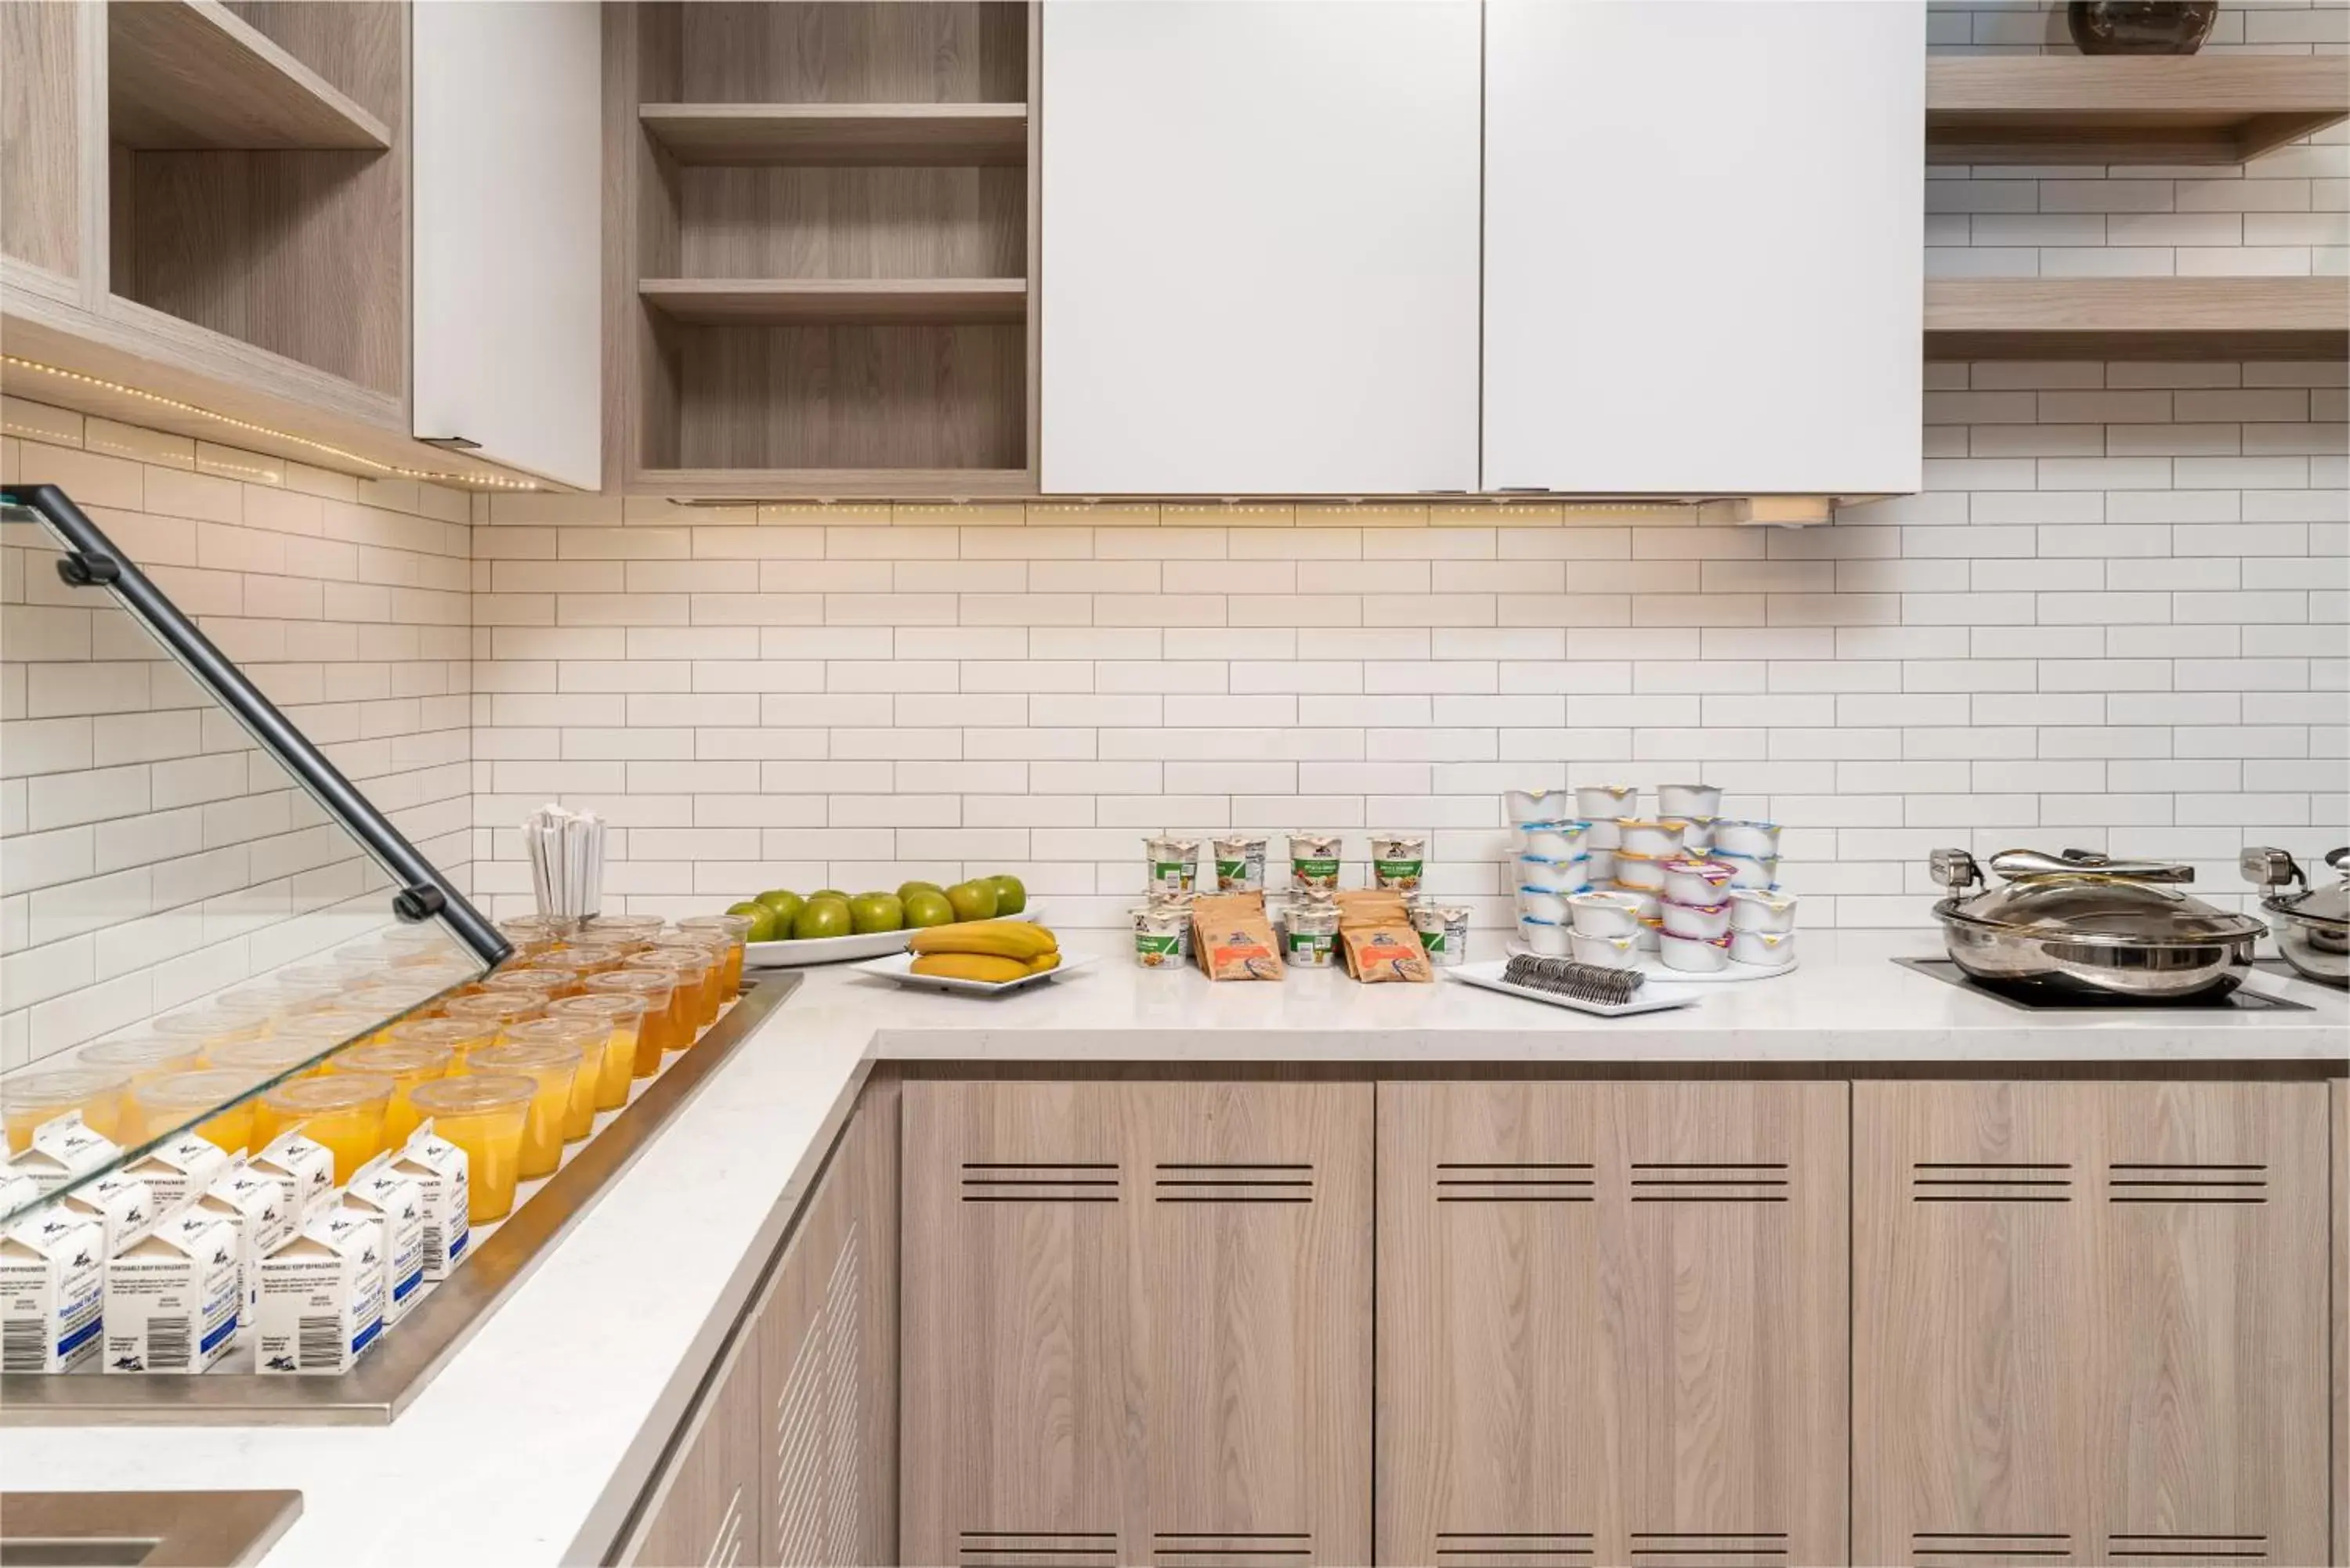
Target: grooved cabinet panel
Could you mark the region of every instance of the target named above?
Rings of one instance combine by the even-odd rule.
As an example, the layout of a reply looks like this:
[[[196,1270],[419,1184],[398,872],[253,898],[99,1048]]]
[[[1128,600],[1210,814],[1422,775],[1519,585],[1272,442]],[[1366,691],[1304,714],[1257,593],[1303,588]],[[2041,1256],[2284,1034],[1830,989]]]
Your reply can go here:
[[[1957,1567],[2002,1561],[2055,1563],[2317,1563],[2327,1558],[2327,1104],[2324,1085],[1968,1083],[1862,1084],[1854,1086],[1854,1549],[1856,1561]]]
[[[1846,1086],[1841,1084],[1384,1083],[1378,1087],[1378,1560],[1466,1568],[1557,1568],[1626,1562],[1660,1568],[1841,1563],[1846,1550]]]
[[[1037,1561],[1083,1568],[1125,1562],[1205,1568],[1370,1561],[1371,1090],[1369,1085],[920,1083],[905,1087],[902,1560],[922,1563]]]
[[[759,1540],[759,1448],[760,1366],[756,1345],[746,1336],[738,1338],[694,1418],[687,1439],[661,1480],[662,1489],[642,1533],[625,1560],[633,1568],[730,1568],[751,1558]]]

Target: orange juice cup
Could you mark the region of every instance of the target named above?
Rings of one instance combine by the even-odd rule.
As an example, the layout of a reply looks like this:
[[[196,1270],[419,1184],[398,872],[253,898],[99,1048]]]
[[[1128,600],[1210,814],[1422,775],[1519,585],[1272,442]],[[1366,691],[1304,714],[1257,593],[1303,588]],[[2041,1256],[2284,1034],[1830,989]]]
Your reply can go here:
[[[394,1084],[392,1078],[372,1074],[348,1073],[282,1084],[263,1096],[260,1115],[270,1125],[256,1131],[265,1140],[294,1127],[334,1154],[336,1183],[347,1183],[359,1168],[385,1149],[387,1116]]]
[[[720,914],[689,918],[679,922],[680,932],[691,935],[703,935],[714,941],[723,940],[724,961],[723,986],[724,995],[730,998],[740,996],[748,936],[754,923],[749,917]]]
[[[631,958],[624,967],[649,970],[668,969],[677,974],[680,990],[687,996],[688,1044],[702,1028],[713,1022],[722,1005],[721,992],[723,965],[712,950],[699,946],[656,947]]]
[[[440,1005],[442,1016],[465,1023],[493,1034],[508,1023],[522,1018],[539,1015],[549,1002],[546,993],[530,989],[508,993],[486,992],[450,999]]]
[[[712,968],[705,955],[671,950],[636,955],[623,968],[623,971],[665,976],[674,988],[671,1004],[671,1027],[665,1039],[665,1050],[683,1050],[698,1037],[705,992]]]
[[[0,1083],[0,1119],[4,1119],[9,1154],[14,1155],[29,1147],[35,1130],[48,1122],[78,1110],[89,1130],[118,1142],[123,1142],[125,1096],[132,1079],[127,1071],[97,1067],[64,1067],[22,1075]]]
[[[647,1009],[642,997],[632,993],[600,992],[566,999],[550,1007],[549,1017],[596,1020],[606,1033],[594,1103],[597,1111],[617,1109],[626,1105],[637,1054],[638,1035]]]
[[[486,1075],[527,1076],[535,1085],[518,1156],[517,1174],[526,1179],[549,1175],[559,1166],[570,1095],[581,1064],[581,1050],[567,1044],[515,1043],[484,1047],[471,1054],[470,1069]]]
[[[690,1025],[681,1024],[676,998],[681,994],[675,973],[666,969],[649,971],[626,967],[618,971],[588,977],[587,995],[624,995],[635,997],[645,1008],[637,1033],[632,1075],[649,1078],[660,1070],[664,1052],[681,1048],[692,1039]]]
[[[591,1017],[546,1016],[508,1024],[500,1044],[552,1045],[571,1051],[577,1065],[567,1096],[561,1136],[567,1143],[584,1139],[593,1131],[606,1049],[611,1032],[604,1021]]]
[[[238,1072],[256,1080],[275,1079],[291,1075],[300,1075],[338,1042],[319,1041],[298,1035],[288,1039],[275,1038],[231,1043],[208,1050],[204,1062],[207,1067]]]
[[[505,971],[515,977],[513,982],[518,984],[526,980],[556,996],[577,994],[581,987],[581,979],[588,967],[576,958],[578,950],[567,948],[536,957],[525,964]]]
[[[201,1049],[188,1042],[165,1036],[148,1035],[98,1042],[81,1048],[75,1056],[76,1066],[128,1074],[131,1088],[165,1074],[195,1070],[200,1065]]]
[[[262,1044],[285,1046],[291,1055],[298,1047],[316,1059],[338,1046],[369,1038],[377,1032],[386,1013],[379,1011],[364,1011],[357,1006],[336,1006],[317,1009],[279,1020],[272,1034]],[[216,1065],[225,1065],[214,1052],[207,1057]]]
[[[468,1158],[469,1222],[479,1224],[503,1218],[511,1210],[517,1183],[521,1147],[531,1104],[538,1089],[535,1079],[521,1075],[465,1075],[421,1083],[411,1094],[411,1102],[421,1116],[433,1121],[435,1134],[463,1149]]]
[[[525,963],[481,977],[468,988],[467,994],[519,995],[536,992],[551,999],[565,978],[561,973],[543,971],[533,964]]]
[[[418,1084],[444,1077],[454,1064],[455,1053],[448,1046],[417,1043],[374,1042],[347,1048],[327,1062],[329,1074],[366,1074],[390,1078],[393,1087],[385,1117],[384,1147],[398,1148],[404,1146],[419,1122],[410,1094]]]
[[[265,1012],[220,1008],[204,1008],[157,1017],[148,1024],[150,1033],[188,1042],[208,1055],[213,1046],[264,1038],[272,1031],[272,1017]]]
[[[462,1071],[472,1050],[495,1043],[499,1023],[445,1017],[411,1019],[394,1023],[382,1033],[384,1043],[446,1050],[452,1055],[449,1072]]]
[[[261,1080],[250,1072],[213,1069],[164,1075],[135,1086],[131,1095],[138,1137],[144,1142],[194,1122],[194,1133],[233,1156],[244,1150],[258,1154],[261,1145],[255,1136],[259,1102],[250,1095]]]

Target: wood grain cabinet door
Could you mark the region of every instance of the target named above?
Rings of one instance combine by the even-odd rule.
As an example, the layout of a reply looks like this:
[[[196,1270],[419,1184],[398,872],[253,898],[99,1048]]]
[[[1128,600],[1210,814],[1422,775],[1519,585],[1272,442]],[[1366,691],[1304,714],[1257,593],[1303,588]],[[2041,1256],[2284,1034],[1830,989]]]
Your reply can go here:
[[[1366,1085],[915,1083],[905,1086],[902,1561],[918,1563],[1047,1562],[1067,1568],[1136,1563],[1175,1568],[1246,1568],[1369,1562],[1371,1089]]]
[[[2041,1564],[2316,1563],[2327,1558],[2327,1136],[2322,1085],[1968,1083],[1856,1085],[1854,1124],[1854,1548],[1856,1561],[1970,1568],[2002,1562]]]
[[[760,1385],[757,1348],[749,1336],[738,1336],[698,1408],[688,1438],[666,1471],[644,1527],[621,1559],[632,1568],[729,1568],[755,1560],[760,1538],[759,1414]]]
[[[1662,1568],[1742,1568],[1845,1561],[1846,1087],[1841,1084],[1381,1084],[1378,1092],[1378,1561],[1463,1568],[1573,1568],[1605,1563]]]

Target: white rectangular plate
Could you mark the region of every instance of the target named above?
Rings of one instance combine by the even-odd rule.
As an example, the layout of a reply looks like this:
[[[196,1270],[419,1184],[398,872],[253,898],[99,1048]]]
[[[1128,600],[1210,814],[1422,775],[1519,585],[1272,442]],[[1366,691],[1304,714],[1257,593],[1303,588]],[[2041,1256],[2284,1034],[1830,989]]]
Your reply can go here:
[[[1700,997],[1650,981],[1628,1002],[1614,1005],[1581,1000],[1510,983],[1502,978],[1507,961],[1490,961],[1454,966],[1439,971],[1461,982],[1543,1003],[1610,1018],[1672,1009],[1694,1004]]]
[[[976,996],[1000,995],[1017,992],[1063,977],[1095,961],[1092,956],[1064,956],[1061,963],[1053,969],[1003,982],[989,982],[916,973],[910,969],[916,955],[900,951],[857,966],[858,972],[874,975],[910,988]]]
[[[893,931],[803,940],[779,940],[745,944],[745,966],[754,969],[787,969],[861,959],[904,951],[915,930],[910,928]],[[999,918],[1031,923],[1037,922],[1041,910],[1033,903],[1019,914]]]

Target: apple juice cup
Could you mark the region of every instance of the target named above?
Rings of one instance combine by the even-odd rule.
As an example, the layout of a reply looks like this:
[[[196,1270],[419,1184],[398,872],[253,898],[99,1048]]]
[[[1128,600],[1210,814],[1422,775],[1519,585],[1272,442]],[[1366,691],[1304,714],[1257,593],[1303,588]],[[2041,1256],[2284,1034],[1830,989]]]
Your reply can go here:
[[[667,974],[675,989],[671,1007],[677,1025],[669,1050],[682,1050],[691,1045],[704,1024],[715,1017],[716,1011],[715,984],[716,966],[705,950],[687,949],[655,950],[631,957],[621,971]]]
[[[566,1104],[561,1130],[563,1141],[572,1142],[586,1138],[593,1131],[605,1055],[611,1032],[605,1021],[592,1017],[552,1015],[519,1021],[507,1025],[500,1045],[549,1045],[569,1051],[576,1066]]]
[[[542,1014],[552,999],[547,992],[532,988],[505,993],[483,993],[450,999],[441,1006],[441,1016],[460,1021],[493,1036],[509,1022]]]
[[[677,979],[674,971],[626,969],[589,978],[588,994],[631,995],[646,1008],[638,1029],[632,1072],[636,1078],[649,1077],[659,1072],[665,1052],[681,1048],[692,1038],[689,1025],[681,1037],[676,1001]]]
[[[502,1219],[511,1210],[517,1183],[523,1131],[538,1085],[533,1078],[522,1075],[484,1075],[446,1078],[419,1085],[411,1096],[419,1115],[433,1122],[435,1134],[463,1149],[468,1157],[469,1222],[477,1225]]]
[[[698,980],[696,1029],[711,1025],[732,995],[725,981],[726,949],[723,936],[679,932],[664,936],[631,961],[674,961],[681,971],[693,961],[705,965]]]
[[[679,932],[723,941],[723,994],[728,998],[740,997],[748,936],[754,922],[747,916],[722,914],[689,918],[679,921]]]
[[[565,1140],[564,1126],[572,1087],[580,1067],[580,1053],[573,1047],[550,1044],[514,1043],[486,1047],[471,1054],[470,1069],[484,1075],[528,1077],[536,1085],[527,1111],[516,1167],[519,1176],[527,1179],[552,1174],[558,1167]]]
[[[607,1032],[594,1103],[598,1111],[618,1109],[626,1105],[634,1074],[639,1033],[647,1011],[643,997],[634,993],[605,991],[566,999],[550,1006],[549,1017],[590,1019],[598,1021]]]

